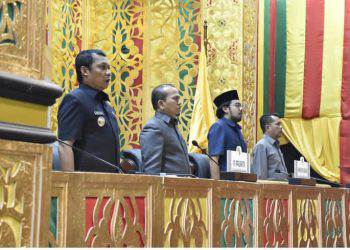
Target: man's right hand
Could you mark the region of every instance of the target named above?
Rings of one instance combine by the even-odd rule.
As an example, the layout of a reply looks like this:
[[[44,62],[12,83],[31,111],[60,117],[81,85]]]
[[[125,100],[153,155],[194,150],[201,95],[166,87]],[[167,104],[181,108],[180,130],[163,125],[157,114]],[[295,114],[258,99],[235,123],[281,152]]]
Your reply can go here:
[[[72,148],[67,145],[60,143],[59,146],[59,155],[61,164],[61,170],[64,171],[74,171],[74,156]],[[68,140],[64,142],[72,146],[74,142],[74,140]]]

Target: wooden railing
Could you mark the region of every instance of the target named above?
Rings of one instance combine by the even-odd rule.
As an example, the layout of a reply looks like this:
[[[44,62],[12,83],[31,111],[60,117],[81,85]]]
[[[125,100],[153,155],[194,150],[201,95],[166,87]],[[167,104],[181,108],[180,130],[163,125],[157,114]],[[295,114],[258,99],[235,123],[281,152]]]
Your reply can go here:
[[[115,247],[129,246],[144,247],[179,246],[190,247],[262,247],[266,246],[317,247],[349,246],[350,198],[348,189],[337,189],[324,186],[309,187],[303,186],[293,186],[278,182],[251,183],[220,181],[199,179],[130,175],[87,173],[69,173],[53,172],[50,178],[52,182],[51,195],[51,205],[47,209],[51,211],[50,223],[43,232],[49,235],[48,239],[51,246],[72,247],[108,246]]]

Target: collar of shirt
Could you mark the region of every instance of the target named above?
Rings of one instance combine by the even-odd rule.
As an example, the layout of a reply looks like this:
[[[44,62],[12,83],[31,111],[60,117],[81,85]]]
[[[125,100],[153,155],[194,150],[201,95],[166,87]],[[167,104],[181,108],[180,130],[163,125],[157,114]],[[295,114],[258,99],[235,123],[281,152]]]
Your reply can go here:
[[[222,117],[221,120],[228,125],[234,128],[242,129],[241,128],[241,126],[240,125],[236,123],[231,120],[228,119],[224,117]]]
[[[266,134],[265,135],[264,133],[263,138],[267,141],[272,145],[274,145],[279,146],[279,144],[278,140],[273,139],[273,138]]]
[[[79,84],[79,88],[86,90],[87,93],[95,99],[101,101],[109,101],[109,96],[104,92],[91,87],[85,84]]]
[[[178,124],[178,120],[175,118],[171,117],[168,115],[164,113],[160,112],[157,111],[155,115],[158,118],[169,124],[170,122],[175,124],[176,125]]]

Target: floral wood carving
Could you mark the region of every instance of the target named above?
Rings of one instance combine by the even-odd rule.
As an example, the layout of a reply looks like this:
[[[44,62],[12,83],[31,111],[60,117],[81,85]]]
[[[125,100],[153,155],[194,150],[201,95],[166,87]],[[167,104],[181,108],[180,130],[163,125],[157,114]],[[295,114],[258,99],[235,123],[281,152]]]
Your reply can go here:
[[[139,211],[136,202],[135,197],[129,197],[130,203],[127,202],[125,197],[112,198],[108,198],[107,202],[103,206],[103,197],[98,197],[98,198],[94,207],[93,216],[93,226],[88,231],[85,240],[86,246],[97,247],[143,247],[146,240],[146,236],[145,231],[139,221]],[[103,213],[102,218],[98,216],[102,208]]]
[[[316,201],[309,199],[304,199],[300,201],[298,208],[297,206],[298,211],[298,215],[299,215],[297,223],[298,229],[298,247],[318,247],[318,239],[317,241],[318,233],[318,226],[316,204],[315,206]]]
[[[22,191],[23,186],[24,186],[22,174],[24,173],[24,169],[26,165],[31,164],[24,161],[19,161],[2,157],[0,159],[0,231],[0,247],[17,247],[21,246],[21,224],[23,227],[24,213],[24,195]]]
[[[18,38],[16,34],[15,23],[19,23],[21,19],[22,15],[22,10],[23,0],[6,0],[0,2],[0,37],[0,44],[12,44],[17,45],[17,38]]]
[[[227,247],[253,247],[253,240],[254,232],[252,212],[253,210],[253,204],[250,199],[226,199],[224,206],[224,218],[221,224],[221,235],[223,236],[221,244]]]
[[[208,234],[207,227],[204,221],[202,210],[200,202],[198,198],[182,198],[178,199],[174,198],[171,202],[169,214],[170,220],[166,227],[165,232],[165,239],[170,238],[170,247],[174,247],[179,246],[181,242],[184,247],[190,247],[192,242],[194,241],[194,246],[199,247],[204,246],[204,241],[208,239]]]
[[[266,212],[266,216],[264,222],[264,230],[266,241],[265,247],[288,247],[288,234],[289,230],[288,219],[288,215],[285,207],[281,199],[267,199],[265,208]]]
[[[343,234],[342,211],[341,200],[326,200],[325,205],[325,225],[326,243],[326,247],[344,247],[343,238]]]

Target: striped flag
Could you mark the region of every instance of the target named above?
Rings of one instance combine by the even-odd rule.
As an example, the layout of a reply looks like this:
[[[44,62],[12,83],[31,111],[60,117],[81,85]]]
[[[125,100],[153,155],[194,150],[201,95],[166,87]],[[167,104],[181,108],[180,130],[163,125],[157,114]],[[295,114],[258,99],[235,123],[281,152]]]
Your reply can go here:
[[[350,168],[350,22],[350,0],[260,0],[259,5],[259,38],[258,61],[259,65],[258,80],[258,110],[259,116],[268,112],[278,112],[285,121],[298,120],[304,123],[318,120],[339,127],[334,130],[323,130],[318,132],[327,135],[322,138],[329,138],[332,142],[337,140],[339,150],[332,152],[337,154],[338,160],[332,161],[334,166],[328,166],[329,162],[313,163],[313,159],[308,159],[315,170],[326,178],[335,180],[326,174],[327,167]],[[312,154],[324,154],[322,145],[316,145]],[[306,156],[312,152],[302,152],[307,145],[299,145],[298,149]],[[344,173],[345,182],[350,182],[350,170],[348,178]]]

